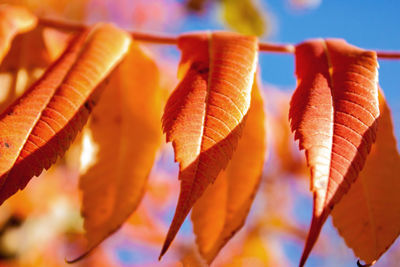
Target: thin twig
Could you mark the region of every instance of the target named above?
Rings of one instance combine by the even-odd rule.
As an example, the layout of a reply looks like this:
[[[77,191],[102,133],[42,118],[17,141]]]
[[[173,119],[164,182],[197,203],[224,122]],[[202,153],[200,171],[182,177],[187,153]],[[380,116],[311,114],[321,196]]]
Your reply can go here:
[[[294,53],[295,49],[295,48],[293,45],[289,44],[276,44],[270,43],[263,42],[259,43],[259,51],[263,51],[281,53]]]
[[[40,25],[46,27],[56,28],[57,29],[67,31],[83,31],[87,26],[77,23],[73,22],[58,20],[49,19],[45,18],[39,18],[38,23]]]
[[[175,36],[171,36],[163,34],[159,34],[144,32],[130,32],[131,36],[137,41],[159,44],[176,45],[178,38]],[[46,27],[50,27],[55,28],[66,31],[81,31],[87,28],[88,26],[77,23],[58,20],[54,20],[45,18],[39,18],[39,24]],[[291,44],[276,44],[265,42],[260,42],[259,45],[259,51],[264,52],[293,54],[295,51],[295,46]],[[391,52],[387,51],[376,51],[379,59],[394,59],[392,60],[400,59],[400,52],[395,51]]]
[[[379,59],[400,59],[400,52],[395,51],[391,52],[387,51],[376,51],[377,55]]]

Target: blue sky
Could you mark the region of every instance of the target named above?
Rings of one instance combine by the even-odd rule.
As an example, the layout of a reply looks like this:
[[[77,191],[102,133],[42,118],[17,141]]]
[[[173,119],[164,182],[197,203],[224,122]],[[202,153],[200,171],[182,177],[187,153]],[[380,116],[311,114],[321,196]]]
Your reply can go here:
[[[268,13],[272,22],[272,34],[264,39],[266,41],[295,44],[311,38],[342,38],[352,44],[366,49],[400,51],[400,0],[352,0],[348,1],[340,0],[322,0],[321,5],[317,8],[305,10],[296,10],[289,6],[288,1],[278,0],[261,1],[261,4]],[[287,91],[293,91],[296,86],[296,80],[294,74],[294,59],[293,55],[261,53],[260,58],[260,63],[263,82],[277,87]],[[393,113],[396,133],[399,140],[400,136],[400,60],[380,60],[379,79]],[[214,10],[202,17],[188,17],[186,22],[177,30],[181,31],[224,29],[224,25],[217,10]],[[300,256],[301,250],[289,242],[285,248],[295,267]],[[333,264],[343,263],[355,266],[355,260],[350,249],[343,254],[344,259],[336,259]],[[299,203],[299,209],[307,223],[311,214],[310,203]],[[328,266],[326,262],[312,254],[308,266]],[[329,232],[338,242],[342,242],[331,225],[330,220],[323,230]],[[382,261],[376,265],[382,266],[386,263]],[[304,201],[309,202],[310,198]]]

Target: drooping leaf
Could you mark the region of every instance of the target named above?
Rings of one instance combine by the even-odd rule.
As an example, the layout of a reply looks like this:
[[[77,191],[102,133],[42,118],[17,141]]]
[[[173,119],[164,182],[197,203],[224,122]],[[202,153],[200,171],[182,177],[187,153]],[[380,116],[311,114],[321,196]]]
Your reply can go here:
[[[268,16],[262,12],[260,7],[256,6],[253,0],[243,0],[239,1],[235,0],[222,0],[221,4],[222,4],[223,17],[231,28],[240,33],[244,34],[260,36],[264,34],[268,31],[265,17]]]
[[[307,162],[311,172],[311,190],[314,196],[313,217],[300,265],[303,266],[320,233],[322,226],[333,207],[349,189],[351,184],[355,181],[364,164],[376,134],[376,121],[379,115],[378,93],[377,86],[377,61],[375,52],[367,51],[352,46],[341,40],[324,40],[320,39],[305,42],[296,47],[296,72],[298,79],[298,86],[292,98],[289,116],[291,120],[291,127],[295,134],[295,139],[298,139],[300,148],[305,150]]]
[[[350,248],[352,248],[356,256],[367,263],[372,263],[377,260],[386,251],[399,235],[400,231],[400,179],[397,178],[400,171],[400,157],[397,147],[397,143],[393,131],[393,126],[390,110],[382,94],[380,94],[380,108],[381,114],[378,120],[378,128],[376,142],[372,147],[370,155],[367,160],[364,168],[360,173],[359,177],[341,201],[335,208],[332,213],[333,223]]]
[[[84,218],[84,226],[88,242],[87,251],[91,250],[107,237],[119,228],[137,207],[144,193],[148,176],[153,165],[155,155],[161,141],[161,96],[159,88],[159,75],[157,67],[154,62],[137,44],[133,43],[126,57],[113,73],[100,101],[92,116],[89,125],[93,136],[93,140],[98,146],[97,162],[81,177],[80,186],[83,193],[82,213]]]
[[[243,225],[250,209],[253,200],[261,178],[264,159],[266,141],[265,124],[264,126],[265,119],[263,107],[263,101],[258,87],[254,81],[253,87],[251,104],[241,138],[230,162],[225,170],[220,173],[213,185],[210,185],[202,196],[196,203],[193,208],[192,215],[193,226],[196,237],[196,241],[199,248],[200,252],[207,262],[211,263],[221,249],[229,240]]]
[[[31,30],[35,27],[37,23],[37,19],[34,15],[24,8],[15,6],[5,5],[0,5],[0,63],[9,50],[12,41],[16,35]]]
[[[100,24],[92,29],[78,35],[64,54],[30,89],[0,116],[0,204],[20,189],[23,189],[31,178],[40,174],[44,168],[47,169],[56,161],[57,157],[63,154],[86,121],[89,114],[92,109],[100,90],[95,90],[100,83],[122,58],[126,52],[130,42],[129,36],[122,31],[108,24]]]
[[[182,51],[182,56],[180,72],[186,71],[182,80],[170,97],[165,108],[163,119],[163,129],[167,136],[167,141],[172,142],[175,153],[175,159],[180,165],[179,179],[181,180],[181,190],[175,215],[162,250],[161,256],[165,253],[191,208],[210,183],[214,182],[220,171],[225,168],[235,149],[250,105],[251,91],[257,60],[257,38],[242,36],[230,33],[217,32],[213,33],[190,34],[179,37],[179,46]]]

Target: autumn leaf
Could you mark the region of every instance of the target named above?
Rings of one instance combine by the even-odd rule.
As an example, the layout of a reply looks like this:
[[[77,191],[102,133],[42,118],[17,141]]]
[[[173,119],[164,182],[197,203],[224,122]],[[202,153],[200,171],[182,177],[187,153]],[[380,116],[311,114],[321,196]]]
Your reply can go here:
[[[379,98],[381,114],[378,120],[378,129],[376,142],[372,147],[370,155],[367,160],[364,168],[360,173],[359,177],[349,191],[335,208],[332,213],[333,223],[350,248],[352,248],[356,256],[367,263],[372,263],[377,260],[390,246],[396,239],[400,232],[400,199],[399,195],[400,187],[400,181],[397,174],[400,173],[400,156],[397,149],[397,143],[393,131],[393,126],[390,109],[381,93]]]
[[[37,18],[27,10],[22,7],[6,5],[2,4],[4,5],[0,5],[0,63],[4,57],[10,49],[11,43],[14,38],[17,34],[23,33],[32,30],[36,26],[37,22]]]
[[[231,28],[240,33],[245,34],[260,36],[266,33],[268,30],[266,22],[267,15],[263,12],[261,8],[255,4],[253,0],[243,0],[239,1],[233,0],[223,0],[221,1],[223,16],[226,21]]]
[[[196,241],[201,254],[207,261],[210,264],[217,255],[220,250],[229,240],[243,225],[248,214],[260,181],[262,173],[266,142],[265,123],[265,117],[263,107],[263,101],[258,87],[254,81],[253,87],[251,105],[248,114],[246,123],[243,130],[243,134],[233,155],[226,169],[219,174],[214,184],[208,187],[206,191],[193,207],[192,216],[193,226],[196,237]]]
[[[364,164],[372,144],[375,140],[376,126],[376,121],[379,115],[379,110],[377,84],[377,61],[375,52],[367,51],[352,46],[341,40],[330,39],[326,40],[319,39],[305,42],[296,47],[296,72],[298,79],[298,86],[292,98],[289,115],[292,129],[295,133],[295,139],[299,140],[300,149],[305,149],[307,163],[311,171],[311,190],[314,196],[313,216],[304,251],[299,266],[303,266],[311,250],[317,239],[322,227],[334,205],[338,203],[344,194],[349,190],[350,186],[356,179]]]
[[[257,60],[257,38],[242,36],[231,33],[216,32],[218,33],[204,33],[183,35],[179,39],[179,47],[182,51],[182,56],[180,72],[185,74],[182,80],[170,97],[166,105],[163,117],[163,129],[167,136],[167,142],[172,142],[175,153],[175,159],[180,165],[179,179],[181,180],[181,190],[176,211],[160,256],[165,253],[191,208],[210,183],[214,182],[220,171],[225,168],[234,151],[242,130],[244,119],[250,105],[251,91]]]
[[[122,58],[126,52],[130,42],[129,36],[122,31],[108,24],[99,24],[92,29],[78,35],[71,45],[59,60],[20,98],[0,116],[0,203],[24,187],[33,176],[37,176],[42,172],[43,168],[48,169],[67,149],[79,130],[83,127],[100,91],[95,89],[100,83]]]
[[[84,218],[84,226],[88,242],[87,251],[89,252],[107,237],[119,228],[138,206],[146,188],[147,178],[153,165],[155,156],[161,141],[161,92],[159,86],[159,75],[157,67],[151,57],[136,44],[133,42],[126,57],[113,73],[100,101],[93,113],[89,126],[93,136],[93,140],[99,148],[96,163],[80,178],[80,188],[83,194],[82,214]]]

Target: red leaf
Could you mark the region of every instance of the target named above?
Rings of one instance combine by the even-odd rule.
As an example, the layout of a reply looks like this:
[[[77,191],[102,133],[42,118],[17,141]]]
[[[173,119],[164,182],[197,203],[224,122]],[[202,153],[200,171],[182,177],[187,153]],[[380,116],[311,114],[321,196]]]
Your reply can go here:
[[[110,25],[102,24],[77,36],[71,45],[59,60],[20,98],[0,116],[0,204],[20,189],[24,188],[33,175],[37,176],[42,172],[43,168],[47,169],[56,161],[57,157],[63,154],[84,124],[93,106],[99,91],[95,89],[127,51],[130,41],[129,37],[123,32]]]
[[[179,179],[181,180],[181,190],[175,215],[162,250],[160,257],[165,253],[193,205],[202,194],[209,184],[213,182],[223,168],[225,168],[235,149],[243,126],[244,118],[248,111],[250,104],[251,89],[255,73],[257,57],[257,37],[240,36],[235,33],[208,33],[184,35],[179,38],[179,46],[182,51],[181,70],[187,70],[184,77],[167,102],[163,118],[163,126],[168,142],[172,141],[175,153],[175,159],[180,165]]]
[[[311,171],[311,190],[314,195],[314,201],[313,216],[309,233],[301,260],[300,265],[304,264],[311,250],[317,239],[322,227],[333,207],[349,189],[351,184],[355,181],[364,164],[372,144],[375,140],[376,128],[376,121],[379,115],[379,110],[377,84],[377,61],[375,52],[365,51],[350,45],[341,40],[325,40],[320,39],[306,42],[296,46],[296,72],[298,79],[298,86],[292,98],[289,115],[292,129],[295,133],[295,139],[299,139],[300,149],[305,149],[307,161]]]

